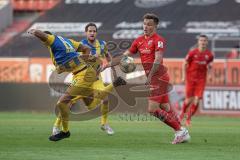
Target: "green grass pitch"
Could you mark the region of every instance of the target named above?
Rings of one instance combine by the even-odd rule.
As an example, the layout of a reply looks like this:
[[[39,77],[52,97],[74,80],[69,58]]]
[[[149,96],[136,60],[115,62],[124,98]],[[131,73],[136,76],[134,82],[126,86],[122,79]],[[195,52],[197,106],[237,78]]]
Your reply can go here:
[[[170,144],[173,138],[173,133],[171,129],[157,121],[129,121],[123,120],[117,115],[110,115],[110,122],[116,133],[110,137],[100,130],[99,125],[99,119],[81,122],[70,122],[71,132],[71,137],[58,142],[51,142],[47,140],[51,132],[53,121],[55,116],[51,114],[35,113],[22,113],[2,112],[0,115],[0,160],[57,160],[61,159],[70,160],[154,160],[184,160],[188,159],[195,160],[234,160],[239,159],[240,153],[240,118],[218,117],[194,117],[193,121],[193,125],[190,129],[192,139],[190,143],[175,145]]]

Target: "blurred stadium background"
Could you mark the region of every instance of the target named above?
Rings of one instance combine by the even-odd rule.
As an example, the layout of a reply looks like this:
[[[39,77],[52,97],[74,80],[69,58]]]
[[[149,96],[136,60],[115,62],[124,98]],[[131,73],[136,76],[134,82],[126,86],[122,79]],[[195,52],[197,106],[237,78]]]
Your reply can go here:
[[[98,38],[108,42],[109,51],[114,55],[122,52],[129,47],[133,39],[142,33],[142,16],[147,12],[152,12],[160,16],[160,21],[158,33],[167,39],[167,49],[165,53],[165,63],[168,67],[174,89],[171,93],[172,104],[178,109],[184,96],[184,86],[181,82],[181,66],[187,51],[195,44],[197,35],[202,34],[208,35],[210,40],[209,47],[215,54],[215,60],[213,64],[213,72],[209,77],[202,104],[197,114],[211,116],[206,119],[199,117],[193,122],[206,132],[213,127],[217,127],[215,134],[224,132],[229,129],[227,133],[234,138],[239,132],[233,129],[240,126],[237,122],[240,115],[240,53],[239,49],[240,43],[240,0],[0,0],[0,100],[0,115],[1,121],[0,126],[1,136],[5,141],[0,142],[1,148],[5,148],[1,144],[14,137],[9,126],[17,127],[14,133],[19,134],[18,129],[24,132],[24,128],[21,124],[14,126],[16,122],[25,123],[24,118],[29,122],[33,119],[38,123],[45,132],[33,129],[34,138],[46,139],[52,124],[51,120],[54,116],[54,106],[61,92],[55,90],[49,86],[49,79],[53,68],[47,49],[34,38],[27,35],[26,31],[31,28],[45,30],[77,40],[81,40],[84,36],[84,26],[90,22],[95,22],[99,28]],[[124,94],[125,98],[117,95],[125,92],[126,87],[115,92],[120,102],[114,112],[122,116],[113,116],[113,123],[118,124],[118,120],[128,119],[125,113],[146,114],[146,98],[138,99],[134,107],[130,107],[124,100],[135,98],[133,94]],[[140,65],[134,73],[124,74],[116,67],[117,73],[125,78],[130,85],[141,84],[145,78]],[[137,158],[133,154],[138,145],[132,145],[132,152],[127,153],[122,150],[124,157],[105,157],[105,159],[149,159],[142,155]],[[231,154],[222,155],[223,159],[234,158],[239,146],[239,140],[229,139],[225,142],[230,148],[232,140],[238,147],[233,148]],[[203,146],[207,141],[201,139],[201,130],[193,130],[193,134],[200,136],[200,139],[194,141],[193,144],[201,143],[198,149],[207,150]],[[105,82],[112,82],[111,70],[106,70],[102,75]],[[18,150],[13,147],[15,143],[10,143],[9,147],[16,153],[11,159],[18,159]],[[2,150],[0,156],[4,159],[9,159],[8,155],[13,153]],[[214,143],[212,149],[220,154],[221,148],[213,149],[219,145]],[[28,140],[29,144],[37,148],[38,144]],[[102,137],[102,143],[106,142],[111,144],[108,139]],[[224,139],[226,135],[220,135],[216,141]],[[32,159],[35,150],[32,150],[31,155],[25,159]],[[158,129],[147,133],[157,135]],[[218,121],[224,121],[224,126],[219,127]],[[122,134],[124,124],[121,123],[119,129]],[[42,149],[46,143],[38,142]],[[24,140],[20,140],[16,143],[21,146]],[[207,155],[213,153],[207,152],[204,156],[210,159]],[[210,138],[215,142],[213,133]],[[195,159],[202,158],[200,153]],[[30,128],[26,128],[26,132],[31,132]],[[201,120],[207,127],[202,127]],[[80,144],[73,143],[76,148]],[[185,159],[183,155],[177,159]],[[212,121],[208,127],[207,121]],[[66,145],[72,145],[69,140]],[[4,133],[11,135],[7,138]],[[91,120],[88,125],[93,126]],[[30,126],[37,125],[30,122]],[[37,133],[43,134],[39,138]],[[36,160],[44,157],[35,157]],[[190,147],[190,151],[188,156],[192,155]],[[41,123],[41,118],[46,119]],[[118,155],[113,150],[112,154]],[[131,123],[126,125],[132,127]],[[54,159],[58,156],[54,157],[47,157]],[[48,143],[47,147],[52,148]],[[78,149],[72,148],[75,152]],[[81,126],[84,128],[85,122]],[[153,159],[158,156],[148,158]],[[27,139],[30,137],[22,136]],[[171,150],[170,146],[166,147]],[[92,153],[87,152],[90,156]]]

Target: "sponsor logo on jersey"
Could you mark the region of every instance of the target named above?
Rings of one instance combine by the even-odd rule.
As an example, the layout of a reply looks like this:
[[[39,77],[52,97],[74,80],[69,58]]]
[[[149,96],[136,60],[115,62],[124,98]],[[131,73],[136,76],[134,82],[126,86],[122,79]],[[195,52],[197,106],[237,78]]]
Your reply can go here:
[[[151,50],[149,49],[144,49],[140,50],[140,53],[145,54],[150,54],[151,52]]]
[[[205,61],[196,61],[197,64],[204,65],[208,63]]]

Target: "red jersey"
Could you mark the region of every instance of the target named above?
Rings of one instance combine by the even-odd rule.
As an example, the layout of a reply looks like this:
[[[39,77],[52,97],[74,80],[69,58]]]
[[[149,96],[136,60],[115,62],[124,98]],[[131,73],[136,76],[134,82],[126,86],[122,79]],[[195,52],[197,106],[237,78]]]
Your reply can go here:
[[[153,63],[155,59],[155,52],[158,51],[162,51],[162,53],[165,49],[165,39],[156,33],[150,37],[146,37],[143,35],[134,40],[129,50],[132,54],[134,54],[138,52],[140,53],[140,56],[143,67],[147,75],[149,73],[152,67]],[[162,61],[161,64],[163,63]]]
[[[202,52],[199,51],[198,48],[197,48],[190,51],[189,52],[186,57],[186,61],[188,62],[187,73],[187,80],[198,80],[196,81],[202,80],[206,80],[207,71],[207,67],[209,63],[213,61],[213,54],[208,50],[206,50]]]

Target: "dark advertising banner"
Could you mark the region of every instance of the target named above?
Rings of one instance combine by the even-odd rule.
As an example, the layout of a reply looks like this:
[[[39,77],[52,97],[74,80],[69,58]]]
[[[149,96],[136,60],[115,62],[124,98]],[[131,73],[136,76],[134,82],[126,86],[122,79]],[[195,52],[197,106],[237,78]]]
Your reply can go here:
[[[62,0],[58,5],[35,20],[33,24],[27,29],[34,28],[44,30],[48,30],[56,34],[79,40],[85,37],[84,33],[84,29],[87,23],[94,22],[98,25],[98,38],[110,42],[114,42],[116,46],[110,50],[113,54],[124,51],[135,38],[143,33],[142,22],[142,18],[144,14],[149,12],[154,13],[159,16],[160,20],[157,32],[166,39],[167,45],[165,57],[177,58],[184,58],[187,52],[196,42],[197,35],[202,34],[207,34],[210,40],[209,47],[216,53],[216,57],[224,57],[230,51],[232,47],[239,44],[240,28],[239,16],[240,12],[239,8],[240,2],[235,0],[162,0]],[[27,35],[25,31],[22,34],[14,38],[12,42],[0,48],[1,56],[17,56],[46,57],[50,56],[47,49],[34,38]],[[126,46],[122,47],[122,43],[130,43]],[[46,0],[46,2],[57,2],[52,0]],[[67,14],[62,15],[63,9]],[[43,7],[48,8],[49,4]],[[42,6],[40,4],[36,7]],[[17,50],[12,48],[18,48]]]

